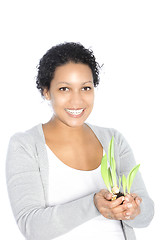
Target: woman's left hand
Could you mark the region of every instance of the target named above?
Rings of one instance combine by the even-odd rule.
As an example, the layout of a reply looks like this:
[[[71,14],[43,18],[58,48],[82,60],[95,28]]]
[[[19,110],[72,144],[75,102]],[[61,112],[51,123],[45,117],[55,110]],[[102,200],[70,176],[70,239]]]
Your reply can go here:
[[[126,205],[127,210],[126,210],[124,214],[126,215],[126,219],[130,219],[133,220],[136,216],[140,214],[140,205],[142,201],[142,200],[137,194],[133,193],[134,194],[128,194],[125,196],[125,200],[124,200],[123,204]]]

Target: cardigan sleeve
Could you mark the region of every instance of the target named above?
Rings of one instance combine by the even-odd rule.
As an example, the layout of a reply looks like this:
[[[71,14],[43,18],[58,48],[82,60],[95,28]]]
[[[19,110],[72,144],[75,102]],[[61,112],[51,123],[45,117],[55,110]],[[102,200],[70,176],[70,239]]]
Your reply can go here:
[[[81,198],[64,204],[52,206],[46,206],[43,187],[41,179],[40,171],[36,156],[33,150],[33,147],[31,143],[31,139],[26,138],[26,141],[21,141],[21,135],[17,134],[11,138],[9,143],[7,156],[6,163],[6,178],[9,197],[14,216],[18,225],[20,230],[27,240],[49,240],[59,236],[66,233],[81,224],[99,215],[98,211],[94,204],[93,199],[94,193],[93,193]]]
[[[153,217],[154,213],[154,204],[148,193],[141,175],[140,171],[138,171],[134,180],[131,188],[131,192],[137,194],[142,198],[142,202],[140,206],[141,210],[141,213],[133,220],[129,220],[123,221],[123,226],[127,225],[133,228],[136,228],[147,227],[151,221]],[[122,177],[123,174],[127,177],[130,171],[136,164],[133,153],[131,148],[123,136],[117,131],[116,130],[114,136],[115,134],[116,147],[118,152],[119,158],[119,170],[118,168],[119,173],[118,174]]]

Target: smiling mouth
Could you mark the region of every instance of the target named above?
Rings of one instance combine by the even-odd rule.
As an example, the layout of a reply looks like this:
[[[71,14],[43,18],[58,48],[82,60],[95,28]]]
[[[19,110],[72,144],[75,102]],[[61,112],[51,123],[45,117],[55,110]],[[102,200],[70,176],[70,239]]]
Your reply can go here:
[[[84,110],[83,108],[79,109],[65,109],[65,111],[71,115],[76,116],[78,116],[82,114]]]

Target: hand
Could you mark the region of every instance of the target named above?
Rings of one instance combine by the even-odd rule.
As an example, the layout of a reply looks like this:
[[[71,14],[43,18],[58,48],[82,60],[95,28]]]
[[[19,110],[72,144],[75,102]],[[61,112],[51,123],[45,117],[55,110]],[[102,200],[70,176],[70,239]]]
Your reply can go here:
[[[129,217],[125,215],[125,211],[128,210],[127,205],[128,204],[123,205],[124,197],[121,197],[115,200],[111,201],[112,195],[110,192],[105,189],[102,189],[102,190],[94,195],[94,203],[98,210],[105,218],[119,220],[125,220]]]
[[[134,194],[128,194],[126,195],[124,200],[123,205],[129,206],[129,208],[126,212],[125,210],[125,216],[129,218],[126,219],[130,219],[133,220],[136,216],[140,214],[140,205],[142,201],[142,200],[137,194],[133,193]]]
[[[105,217],[109,219],[121,220],[134,219],[140,212],[140,206],[139,208],[140,203],[142,200],[136,194],[128,195],[124,196],[126,197],[121,197],[113,201],[110,201],[112,197],[112,194],[108,191],[106,189],[102,189],[100,192],[95,194],[94,197],[94,201],[95,205],[100,213]]]

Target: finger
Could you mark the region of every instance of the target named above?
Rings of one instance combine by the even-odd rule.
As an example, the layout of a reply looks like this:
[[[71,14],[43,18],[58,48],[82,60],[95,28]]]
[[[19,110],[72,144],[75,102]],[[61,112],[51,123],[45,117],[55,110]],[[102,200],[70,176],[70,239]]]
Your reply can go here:
[[[137,210],[136,212],[128,211],[124,213],[124,215],[126,219],[130,219],[133,220],[138,214]]]
[[[108,203],[109,207],[109,209],[112,209],[122,204],[124,200],[124,197],[123,196],[118,198],[117,199],[112,201]]]
[[[124,215],[127,216],[131,216],[136,210],[137,206],[135,202],[135,201],[130,202],[132,201],[128,202],[123,203],[123,204],[125,208],[125,210]]]
[[[131,193],[131,196],[135,199],[138,195],[134,193]]]
[[[109,209],[103,209],[102,214],[105,218],[119,220],[121,220],[125,219],[125,215],[121,213],[112,213],[114,212]]]
[[[142,199],[141,198],[137,196],[135,199],[136,204],[137,204],[139,207],[142,201]]]
[[[142,201],[142,197],[141,199],[137,194],[133,193],[129,195],[126,195],[125,199],[124,204],[127,202],[133,203],[133,200],[136,204],[137,205],[139,206]]]
[[[110,209],[110,211],[114,214],[116,214],[123,213],[123,212],[128,210],[129,209],[125,206],[127,205],[122,204],[121,206],[121,204],[115,207]]]
[[[99,193],[100,195],[101,196],[107,200],[109,201],[110,199],[111,201],[112,195],[109,191],[105,189],[101,189]]]
[[[125,213],[128,211],[124,210],[124,206],[122,205],[121,205],[117,207],[112,209],[107,208],[103,208],[101,212],[101,214],[105,217],[109,219],[121,220],[125,220],[130,219],[131,215],[131,213],[127,214]]]
[[[123,213],[124,216],[128,216],[132,214],[132,209],[134,209],[134,204],[136,203],[133,204],[129,202],[129,204],[127,201],[127,203],[120,205],[110,210],[114,213],[113,214]],[[127,215],[124,213],[128,212],[131,214],[127,214]]]
[[[130,218],[130,216],[129,215],[125,215],[123,211],[122,213],[119,213],[113,214],[113,219],[118,220],[129,220]]]
[[[122,196],[121,199],[119,199],[112,201],[105,201],[104,200],[103,205],[100,210],[99,210],[104,217],[108,218],[112,217],[113,219],[114,215],[115,214],[120,213],[126,210],[125,207],[126,206],[121,205],[123,198]]]
[[[136,202],[132,201],[127,202],[129,201],[124,201],[123,204],[125,206],[126,210],[129,209],[134,208],[132,207],[136,204],[134,203]]]
[[[112,194],[110,192],[106,192],[104,195],[104,198],[109,201],[110,200],[112,199]]]
[[[125,204],[127,205],[131,204],[132,206],[132,207],[128,209],[124,212],[125,216],[130,216],[130,219],[134,219],[136,216],[140,214],[140,206],[135,203],[137,202],[133,201],[132,204],[130,203]]]
[[[128,202],[132,202],[134,199],[134,197],[132,195],[128,194],[125,196],[124,203]]]
[[[142,198],[137,195],[138,194],[132,193],[131,196],[132,196],[134,200],[139,199],[140,201],[141,202],[142,202]]]

